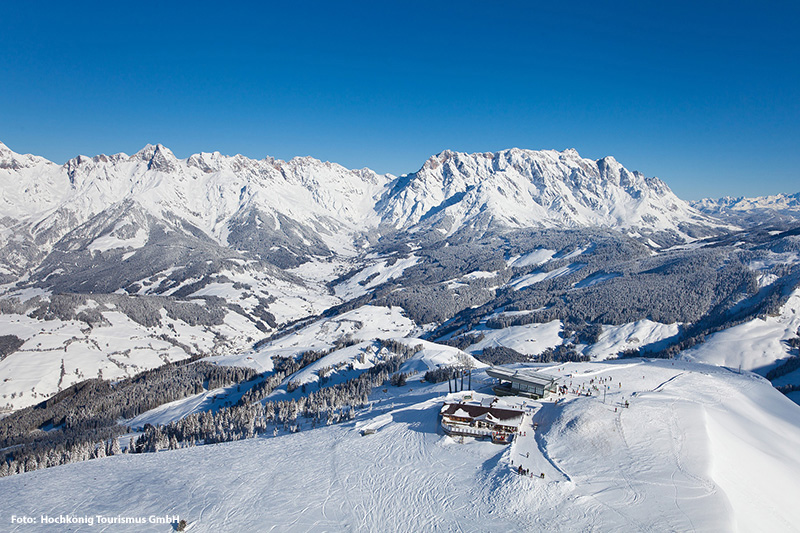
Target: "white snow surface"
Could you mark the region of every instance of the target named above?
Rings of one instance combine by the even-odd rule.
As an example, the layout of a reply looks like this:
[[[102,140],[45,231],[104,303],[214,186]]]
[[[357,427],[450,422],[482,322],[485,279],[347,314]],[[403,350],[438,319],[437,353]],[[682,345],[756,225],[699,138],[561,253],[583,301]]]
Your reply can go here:
[[[479,333],[484,335],[484,339],[466,348],[470,353],[479,354],[485,347],[507,347],[524,354],[533,355],[539,354],[548,348],[554,348],[564,341],[559,335],[564,326],[560,319],[546,323],[540,324],[529,324],[518,326],[513,326],[501,329],[493,329],[482,326],[474,329],[471,333]]]
[[[551,250],[543,248],[540,248],[526,254],[514,256],[507,260],[507,267],[521,267],[542,265],[548,261],[557,253],[556,250]]]
[[[401,307],[392,308],[367,305],[331,318],[319,319],[296,331],[272,341],[256,350],[211,358],[216,364],[235,366],[246,366],[261,371],[273,370],[272,356],[297,357],[303,352],[309,350],[326,350],[332,348],[337,341],[347,338],[362,341],[370,341],[376,338],[405,337],[415,329],[413,321],[403,315]],[[352,358],[358,354],[353,352]]]
[[[579,289],[593,286],[615,278],[622,275],[618,273],[613,273],[597,272],[574,284],[573,286]]]
[[[155,517],[178,515],[197,532],[240,531],[697,531],[790,532],[800,523],[800,508],[796,504],[800,471],[800,409],[758,376],[684,361],[637,361],[567,364],[544,368],[574,390],[607,389],[605,398],[596,390],[591,397],[569,393],[557,403],[524,401],[532,414],[525,417],[521,434],[510,447],[446,436],[440,431],[437,414],[447,395],[447,384],[425,385],[410,381],[408,386],[374,391],[371,408],[361,410],[352,422],[237,442],[149,454],[114,456],[0,479],[0,519],[6,531],[50,531],[50,525],[12,525],[10,516]],[[142,526],[117,525],[99,530],[142,531]],[[96,531],[96,526],[72,526],[73,531]],[[149,528],[154,531],[172,531],[167,524]],[[374,428],[375,434],[361,437],[361,429]],[[520,465],[535,476],[517,474]]]
[[[782,308],[779,316],[769,316],[764,319],[758,318],[710,335],[705,342],[682,352],[681,357],[687,360],[704,362],[710,364],[756,371],[763,375],[780,361],[790,355],[788,346],[781,341],[796,337],[800,328],[800,289],[794,291]]]
[[[88,246],[91,251],[98,251],[102,252],[117,248],[140,248],[147,243],[147,233],[143,228],[139,228],[134,236],[130,238],[122,238],[117,236],[112,232],[96,239]]]
[[[255,339],[263,335],[253,324],[240,315],[229,311],[222,324],[213,326],[191,326],[162,314],[160,327],[148,328],[135,322],[122,313],[104,308],[102,314],[109,323],[88,328],[84,322],[55,320],[42,321],[25,315],[0,314],[0,335],[15,335],[25,341],[19,350],[5,357],[0,363],[0,408],[18,409],[39,403],[57,392],[86,379],[100,377],[112,380],[128,377],[170,362],[186,359],[193,355],[164,338],[178,336],[195,350],[213,353],[224,350],[241,350]],[[219,334],[229,342],[221,347],[217,345]]]
[[[474,368],[480,369],[489,366],[474,358],[467,353],[452,347],[417,339],[406,339],[406,343],[412,346],[421,345],[423,348],[402,366],[401,371],[408,372],[418,372],[423,373],[440,367],[458,365],[468,365]]]
[[[601,359],[613,358],[623,351],[630,349],[637,349],[641,347],[654,344],[674,336],[679,332],[680,324],[664,324],[646,320],[641,320],[636,322],[617,326],[605,325],[596,343],[590,346],[585,353],[594,359]]]
[[[664,182],[627,170],[610,156],[596,161],[582,158],[575,150],[539,151],[511,149],[493,153],[468,154],[446,151],[430,158],[418,172],[400,177],[378,174],[368,169],[352,170],[305,156],[283,161],[268,157],[257,161],[240,155],[225,156],[217,152],[201,153],[180,160],[164,145],[148,145],[134,155],[119,154],[77,157],[60,166],[35,156],[16,154],[4,145],[0,146],[0,220],[8,217],[0,229],[0,244],[4,244],[20,228],[27,228],[45,249],[78,226],[109,207],[130,202],[157,219],[171,219],[176,216],[194,225],[220,244],[227,246],[231,222],[254,212],[256,223],[278,230],[282,217],[312,229],[329,248],[343,255],[356,255],[360,236],[381,226],[409,230],[430,226],[449,235],[466,226],[478,230],[492,226],[513,227],[611,227],[634,231],[680,230],[683,224],[721,227],[720,222],[705,216],[674,195]],[[98,242],[98,250],[115,244],[111,242]],[[545,256],[521,259],[522,265]]]
[[[390,261],[385,259],[363,269],[346,281],[335,286],[334,290],[336,295],[346,301],[365,294],[371,289],[392,279],[401,277],[406,269],[418,263],[419,258],[412,255],[408,257],[396,260],[389,266]]]
[[[218,388],[161,405],[126,421],[125,425],[135,428],[143,427],[145,424],[160,425],[165,425],[172,421],[179,420],[193,413],[207,411],[219,405],[215,400],[218,395],[223,395],[227,390],[223,388]]]
[[[585,266],[585,264],[579,263],[574,263],[548,271],[538,271],[531,273],[512,279],[507,285],[516,290],[520,290],[546,280],[562,277],[576,272]]]

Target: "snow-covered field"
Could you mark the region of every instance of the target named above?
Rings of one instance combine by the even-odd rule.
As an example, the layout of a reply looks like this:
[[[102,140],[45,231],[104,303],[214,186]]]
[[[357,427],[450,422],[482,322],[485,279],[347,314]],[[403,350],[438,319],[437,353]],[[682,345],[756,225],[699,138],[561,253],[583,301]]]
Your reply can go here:
[[[543,281],[568,275],[578,271],[586,265],[578,262],[569,265],[549,271],[538,271],[518,277],[510,281],[507,285],[516,290],[520,290]]]
[[[795,290],[777,316],[769,316],[764,319],[757,318],[709,336],[704,343],[683,352],[682,357],[688,360],[705,362],[711,364],[756,371],[763,375],[774,366],[776,362],[789,356],[789,348],[783,341],[797,336],[800,329],[800,290]]]
[[[322,281],[310,274],[309,269],[297,269],[301,274],[310,276],[301,283],[290,281],[255,270],[242,272],[224,271],[220,274],[229,280],[227,282],[210,284],[192,293],[192,297],[218,296],[234,302],[250,312],[262,305],[265,299],[271,302],[268,308],[279,324],[307,316],[317,314],[334,305],[341,303],[341,300],[329,294]],[[326,273],[334,272],[340,265],[336,263],[322,263],[314,261],[313,266]],[[182,287],[192,282],[191,280],[170,290],[165,294],[173,294]],[[141,292],[152,289],[152,287],[144,287]]]
[[[354,421],[292,434],[143,455],[116,456],[0,479],[0,528],[6,531],[49,531],[53,526],[12,524],[12,517],[93,517],[94,526],[76,524],[58,530],[85,531],[173,531],[172,524],[98,525],[96,516],[138,518],[177,516],[188,521],[194,531],[693,531],[796,531],[800,510],[796,503],[800,473],[800,409],[756,375],[688,362],[635,360],[600,363],[570,363],[544,369],[573,390],[594,392],[591,396],[569,393],[557,403],[544,401],[524,427],[525,435],[509,446],[445,437],[438,428],[438,411],[447,392],[447,384],[424,385],[410,379],[408,386],[374,391],[372,408],[361,410]],[[519,464],[544,478],[517,475]],[[361,436],[361,428],[377,428],[374,435]],[[473,384],[483,385],[478,373]]]
[[[392,308],[367,305],[331,318],[319,319],[294,332],[279,338],[254,351],[215,357],[210,360],[222,365],[251,367],[261,372],[273,369],[273,356],[295,357],[308,350],[326,350],[334,347],[335,343],[346,338],[362,341],[370,341],[376,338],[405,337],[415,329],[414,322],[404,316],[401,308],[396,307]]]
[[[551,250],[543,248],[539,248],[524,255],[518,255],[511,257],[507,260],[507,267],[524,267],[537,265],[541,265],[547,262],[556,254],[556,250]]]
[[[483,334],[484,338],[465,349],[469,352],[478,356],[485,347],[507,347],[527,355],[537,355],[549,348],[555,348],[565,342],[561,335],[563,325],[560,319],[546,323],[536,323],[497,329],[488,328],[483,323],[469,332],[473,334]],[[660,344],[678,334],[680,324],[664,324],[646,320],[616,326],[604,325],[596,343],[582,347],[583,352],[594,360],[603,360],[616,357],[625,350],[645,347],[658,348]],[[513,312],[497,312],[487,318],[510,317],[531,313],[533,311],[517,311]]]
[[[402,276],[404,271],[418,262],[420,259],[412,255],[411,256],[391,262],[387,260],[382,260],[360,271],[355,275],[344,282],[337,285],[334,290],[336,295],[346,301],[365,294],[371,289],[379,285],[388,281]]]
[[[317,384],[320,371],[327,369],[325,385],[330,386],[355,378],[365,370],[393,355],[385,348],[379,349],[374,342],[369,341],[340,349],[333,352],[305,367],[289,377],[287,381],[291,381],[298,384]],[[397,338],[393,340],[412,347],[418,346],[422,349],[403,365],[399,371],[410,374],[421,373],[443,366],[452,366],[466,363],[475,368],[484,368],[488,366],[455,348],[417,339]],[[300,395],[302,391],[298,390],[292,395],[286,393],[286,387],[283,386],[269,396],[270,400],[283,399]]]
[[[619,353],[629,349],[638,349],[645,346],[657,347],[659,343],[678,334],[679,330],[679,324],[665,324],[654,322],[650,320],[641,320],[636,322],[615,326],[605,325],[596,343],[590,346],[586,353],[593,359],[604,359],[617,357]]]
[[[9,406],[18,409],[41,402],[51,395],[73,384],[90,378],[121,379],[164,364],[185,359],[191,356],[180,344],[167,340],[177,338],[192,351],[212,353],[226,349],[240,350],[264,335],[253,324],[237,313],[229,312],[222,324],[211,326],[191,326],[181,320],[172,319],[162,311],[161,325],[149,328],[135,322],[121,312],[104,310],[103,315],[108,323],[90,328],[81,321],[41,320],[18,314],[0,314],[0,335],[14,334],[25,341],[21,348],[0,361],[0,407]],[[224,345],[219,342],[220,337],[227,340]]]
[[[560,319],[542,324],[530,324],[519,326],[513,326],[501,329],[493,329],[482,327],[477,328],[472,331],[485,335],[482,340],[468,347],[467,351],[474,354],[480,354],[484,348],[504,346],[515,350],[523,354],[536,355],[549,348],[553,348],[561,344],[563,340],[559,335],[563,327]]]

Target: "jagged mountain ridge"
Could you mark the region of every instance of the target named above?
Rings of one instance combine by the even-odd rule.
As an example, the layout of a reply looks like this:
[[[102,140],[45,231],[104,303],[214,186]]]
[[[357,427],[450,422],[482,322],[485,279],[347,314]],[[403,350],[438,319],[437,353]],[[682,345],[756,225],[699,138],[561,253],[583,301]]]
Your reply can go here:
[[[800,220],[800,193],[786,194],[782,193],[775,195],[751,198],[743,197],[725,197],[717,199],[707,198],[689,203],[696,209],[708,215],[742,226],[752,226],[770,224],[793,224]]]
[[[28,228],[39,246],[46,248],[53,245],[63,236],[107,208],[124,202],[139,205],[145,211],[159,219],[180,218],[224,246],[228,246],[228,236],[238,220],[245,219],[248,212],[258,211],[270,215],[270,219],[257,221],[259,225],[280,229],[279,216],[314,229],[324,240],[340,245],[338,234],[344,230],[352,232],[368,223],[362,216],[383,181],[370,171],[349,171],[339,166],[303,158],[285,162],[268,159],[256,161],[239,156],[225,157],[217,153],[195,155],[180,161],[166,147],[149,145],[132,156],[117,154],[112,156],[78,157],[59,167],[43,160],[32,160],[1,147],[4,200],[0,212],[21,227]]]
[[[383,219],[399,229],[433,227],[448,235],[467,227],[479,230],[498,225],[511,228],[536,227],[540,228],[553,227],[565,228],[598,227],[619,229],[633,235],[668,233],[671,238],[684,239],[720,229],[719,223],[699,213],[675,196],[663,181],[627,170],[611,156],[595,161],[582,158],[573,148],[562,152],[510,149],[494,153],[467,154],[445,151],[429,159],[419,171],[400,181],[392,194],[384,198],[379,206]]]
[[[712,199],[708,198],[695,202],[690,203],[697,208],[712,209],[716,208],[734,210],[765,209],[773,209],[777,210],[784,209],[795,210],[800,211],[800,192],[793,194],[786,194],[782,193],[775,195],[749,198],[747,197],[732,197],[728,196],[718,199]]]
[[[35,156],[16,154],[0,143],[0,186],[4,192],[0,215],[3,222],[2,241],[20,249],[8,263],[26,267],[42,258],[59,240],[106,209],[126,205],[164,221],[180,219],[220,245],[270,256],[278,249],[285,250],[282,267],[302,262],[303,254],[356,253],[378,233],[433,230],[447,236],[464,229],[478,231],[496,227],[568,227],[599,226],[627,231],[634,235],[665,233],[678,240],[719,230],[721,225],[677,198],[662,181],[631,172],[609,157],[596,161],[581,158],[576,151],[536,151],[513,149],[495,153],[469,154],[446,151],[430,158],[418,172],[398,177],[378,174],[368,169],[352,170],[308,157],[286,161],[202,153],[179,160],[163,145],[149,145],[133,155],[79,156],[60,166]],[[127,248],[136,248],[130,239],[119,239]]]
[[[785,292],[774,280],[793,286],[795,241],[765,232],[756,262],[728,248],[699,253],[695,247],[722,243],[721,238],[678,249],[657,249],[709,233],[725,232],[727,226],[692,209],[659,180],[626,170],[611,157],[596,161],[581,158],[575,150],[538,152],[514,149],[480,155],[446,151],[432,157],[415,173],[396,177],[303,158],[285,161],[203,153],[181,160],[161,145],[149,145],[135,155],[78,157],[60,166],[35,156],[19,155],[0,144],[0,310],[6,322],[0,334],[0,362],[16,377],[2,389],[14,409],[87,376],[120,377],[173,360],[250,350],[254,343],[320,316],[332,317],[366,305],[399,309],[432,338],[468,333],[484,319],[502,327],[567,320],[582,324],[620,324],[642,320],[693,323],[754,295],[761,287],[768,294]],[[43,380],[40,370],[16,376],[38,356],[50,376]],[[745,235],[725,235],[726,239],[750,242]]]

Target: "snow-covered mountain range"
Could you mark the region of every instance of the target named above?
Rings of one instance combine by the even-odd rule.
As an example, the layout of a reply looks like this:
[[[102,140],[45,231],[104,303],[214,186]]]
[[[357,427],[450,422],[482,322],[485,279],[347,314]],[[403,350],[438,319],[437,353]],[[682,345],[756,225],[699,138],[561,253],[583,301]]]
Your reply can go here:
[[[493,153],[468,154],[445,151],[429,159],[418,172],[398,177],[378,174],[368,169],[353,170],[307,157],[283,161],[270,158],[258,160],[206,152],[178,160],[164,145],[149,145],[133,155],[77,157],[60,166],[36,156],[16,154],[0,142],[0,243],[5,251],[0,258],[2,273],[19,275],[37,265],[50,251],[108,253],[140,250],[163,233],[175,231],[189,239],[256,254],[283,267],[303,263],[305,255],[354,254],[379,235],[395,232],[434,232],[441,237],[464,231],[471,233],[500,228],[560,227],[606,227],[673,241],[714,232],[723,226],[677,198],[662,181],[629,171],[610,157],[595,161],[581,158],[576,151],[534,151],[514,149]]]
[[[472,154],[445,151],[427,160],[417,172],[397,177],[301,157],[286,161],[204,153],[178,160],[164,145],[149,145],[137,153],[75,158],[60,166],[37,156],[16,154],[0,142],[0,450],[0,488],[10,495],[0,518],[13,526],[35,514],[32,530],[49,528],[50,514],[85,520],[167,516],[165,528],[179,529],[178,513],[200,531],[260,527],[307,530],[593,529],[674,530],[790,530],[797,521],[795,479],[800,469],[798,411],[800,396],[800,236],[795,197],[683,202],[662,181],[629,171],[612,158],[585,160],[576,152],[511,150]],[[493,400],[487,364],[550,372],[561,389],[543,401],[515,398],[529,414],[510,448],[443,435],[436,418],[441,402],[454,400],[450,379],[469,370],[464,401]],[[156,489],[133,504],[125,497],[145,480]],[[63,497],[90,487],[78,505]]]
[[[727,234],[737,228],[682,201],[661,181],[626,169],[610,156],[596,161],[582,158],[575,150],[555,151],[508,150],[473,154],[445,151],[428,159],[417,172],[397,177],[302,157],[287,161],[201,153],[180,160],[163,145],[149,145],[135,154],[79,156],[60,166],[38,156],[17,154],[0,142],[0,358],[0,370],[15,375],[0,384],[1,404],[17,409],[87,377],[120,378],[169,361],[248,350],[260,337],[277,333],[286,324],[360,301],[403,308],[422,328],[435,328],[469,308],[484,305],[492,322],[535,321],[533,317],[495,312],[492,305],[534,309],[547,303],[552,313],[536,319],[549,325],[566,316],[621,325],[645,319],[693,321],[726,301],[744,297],[734,285],[705,291],[685,280],[671,282],[695,294],[691,303],[676,295],[648,294],[640,311],[618,306],[620,295],[632,293],[622,272],[652,274],[659,265],[630,267],[634,263],[676,245],[694,245],[698,238]],[[756,270],[767,281],[786,275],[771,258]],[[561,286],[570,292],[570,306],[552,289]],[[472,319],[461,317],[451,327],[468,327]],[[558,337],[546,345],[555,348],[564,341]],[[657,285],[650,281],[641,285],[651,292]],[[611,295],[590,295],[611,287]],[[717,268],[709,265],[706,276],[714,276]]]
[[[719,229],[720,223],[701,214],[675,196],[664,182],[626,169],[611,156],[595,161],[582,158],[575,150],[557,151],[536,151],[511,149],[499,152],[468,154],[446,151],[428,159],[420,170],[396,181],[390,194],[382,199],[379,207],[383,221],[401,229],[434,228],[447,235],[469,228],[474,231],[498,226],[508,228],[555,227],[564,228],[597,227],[616,228],[634,235],[667,233],[685,238]]]
[[[751,198],[741,197],[725,197],[718,199],[705,199],[689,203],[695,208],[708,215],[725,220],[730,223],[745,226],[751,226],[800,220],[800,192],[793,194],[780,194],[769,196]]]
[[[750,198],[744,197],[732,197],[728,196],[715,200],[707,198],[696,202],[692,202],[693,207],[711,210],[715,209],[722,210],[731,210],[736,211],[758,209],[788,210],[795,211],[800,211],[800,193],[790,194],[781,193],[776,195]]]

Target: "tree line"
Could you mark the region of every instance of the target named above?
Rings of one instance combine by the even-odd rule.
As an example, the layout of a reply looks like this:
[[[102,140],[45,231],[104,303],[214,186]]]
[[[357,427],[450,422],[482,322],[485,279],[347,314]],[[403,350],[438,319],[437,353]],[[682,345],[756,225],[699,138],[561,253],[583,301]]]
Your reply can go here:
[[[132,452],[139,453],[190,446],[247,439],[263,434],[272,426],[273,434],[277,434],[279,426],[288,431],[299,431],[298,417],[302,417],[310,421],[312,426],[333,424],[353,417],[357,409],[367,405],[373,388],[402,373],[398,372],[404,362],[420,350],[422,346],[411,347],[395,341],[381,341],[382,346],[391,347],[394,355],[366,370],[357,377],[342,383],[322,388],[294,399],[250,403],[257,395],[245,397],[236,405],[222,408],[214,412],[195,413],[163,426],[146,426],[144,432],[131,446]],[[281,383],[275,378],[270,381],[276,387]],[[269,387],[261,388],[260,394],[266,393]],[[396,377],[395,386],[403,385]],[[286,369],[276,372],[275,377]]]
[[[252,380],[258,375],[254,369],[239,367],[223,367],[200,361],[170,363],[115,383],[99,379],[90,379],[74,385],[39,404],[12,413],[0,420],[0,472],[14,473],[79,461],[94,457],[99,453],[97,443],[111,439],[130,431],[129,427],[118,424],[119,419],[130,419],[158,406],[212,389]]]
[[[295,429],[298,416],[310,419],[313,425],[336,423],[353,415],[356,409],[367,404],[371,390],[397,374],[402,364],[421,349],[421,345],[412,347],[394,340],[378,340],[379,346],[390,351],[393,355],[346,382],[317,390],[297,399],[260,402],[293,373],[333,351],[305,351],[297,358],[275,356],[275,372],[260,374],[251,368],[218,366],[202,361],[187,361],[168,364],[114,384],[100,379],[91,379],[72,386],[40,404],[17,411],[0,420],[0,476],[8,475],[121,453],[139,453],[249,438],[265,432],[268,424]],[[164,426],[145,425],[143,434],[124,449],[119,442],[119,436],[130,432],[131,428],[118,424],[118,420],[132,418],[160,405],[212,389],[253,382],[236,405],[194,414]],[[355,341],[346,339],[337,345],[341,347]]]

